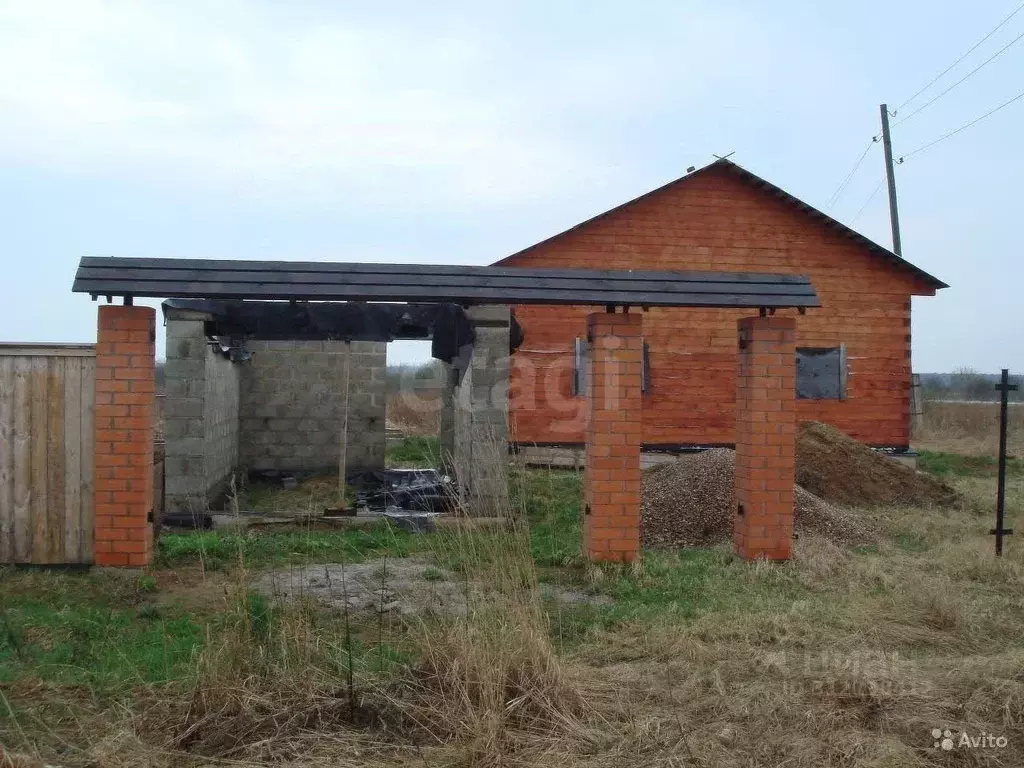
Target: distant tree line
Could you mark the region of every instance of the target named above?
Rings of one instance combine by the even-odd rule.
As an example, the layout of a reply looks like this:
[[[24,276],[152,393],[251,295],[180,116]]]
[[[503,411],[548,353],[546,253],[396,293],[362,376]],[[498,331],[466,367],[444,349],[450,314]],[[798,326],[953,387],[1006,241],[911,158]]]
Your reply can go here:
[[[950,373],[926,373],[920,374],[923,395],[926,400],[958,400],[981,401],[998,401],[1000,394],[994,388],[1000,379],[1000,375],[981,373],[967,367],[961,367]],[[1018,392],[1010,392],[1010,400],[1016,402],[1024,402],[1024,395],[1019,388]],[[1016,383],[1021,386],[1023,377],[1019,375],[1010,375],[1011,383]]]

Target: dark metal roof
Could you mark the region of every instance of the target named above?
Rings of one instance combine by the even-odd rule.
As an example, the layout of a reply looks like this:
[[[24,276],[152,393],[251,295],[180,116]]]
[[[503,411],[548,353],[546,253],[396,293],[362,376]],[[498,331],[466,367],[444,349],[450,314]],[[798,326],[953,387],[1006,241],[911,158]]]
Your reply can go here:
[[[563,235],[675,185],[684,183],[698,175],[713,169],[724,169],[793,206],[888,261],[896,268],[910,273],[921,279],[932,289],[949,288],[947,284],[842,223],[732,161],[722,158],[699,169],[595,216],[562,232],[500,260],[494,265],[502,265],[542,244],[549,242]]]
[[[728,307],[819,307],[814,289],[805,276],[717,272],[653,272],[563,269],[527,269],[478,266],[162,259],[86,257],[81,260],[72,291],[94,295],[177,298],[337,301],[443,302],[463,304],[530,304]]]

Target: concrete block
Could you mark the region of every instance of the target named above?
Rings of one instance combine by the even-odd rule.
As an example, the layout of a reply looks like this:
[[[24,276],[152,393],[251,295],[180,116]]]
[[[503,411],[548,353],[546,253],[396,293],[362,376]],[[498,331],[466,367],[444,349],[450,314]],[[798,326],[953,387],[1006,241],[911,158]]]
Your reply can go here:
[[[167,398],[164,403],[164,415],[165,419],[201,419],[203,416],[203,400],[199,398]]]

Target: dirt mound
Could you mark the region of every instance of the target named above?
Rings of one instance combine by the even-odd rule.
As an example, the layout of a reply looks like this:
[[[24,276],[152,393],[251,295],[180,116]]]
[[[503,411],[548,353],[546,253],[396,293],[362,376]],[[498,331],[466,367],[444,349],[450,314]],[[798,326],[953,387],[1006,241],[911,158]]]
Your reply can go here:
[[[735,507],[734,481],[735,473],[735,453],[728,449],[712,449],[657,466],[645,472],[642,481],[642,510],[641,537],[645,547],[670,548],[708,546],[731,540]],[[851,513],[837,509],[799,486],[795,489],[795,531],[823,536],[839,546],[852,546],[869,543],[873,538],[865,523]]]
[[[796,480],[799,485],[825,501],[852,506],[869,506],[889,504],[901,504],[913,506],[951,506],[960,501],[957,492],[950,486],[934,477],[917,471],[878,453],[833,427],[819,422],[805,422],[800,425],[796,448]]]

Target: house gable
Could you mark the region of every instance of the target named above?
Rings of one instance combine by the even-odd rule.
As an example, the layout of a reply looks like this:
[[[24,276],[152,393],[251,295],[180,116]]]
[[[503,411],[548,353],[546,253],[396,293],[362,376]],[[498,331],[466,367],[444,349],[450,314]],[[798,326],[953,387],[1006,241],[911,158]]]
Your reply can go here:
[[[499,261],[499,265],[594,267],[596,257],[608,268],[749,271],[762,271],[797,273],[808,259],[820,269],[860,271],[857,265],[877,275],[879,266],[893,280],[892,288],[911,295],[933,295],[946,284],[846,226],[728,160],[720,160]]]

